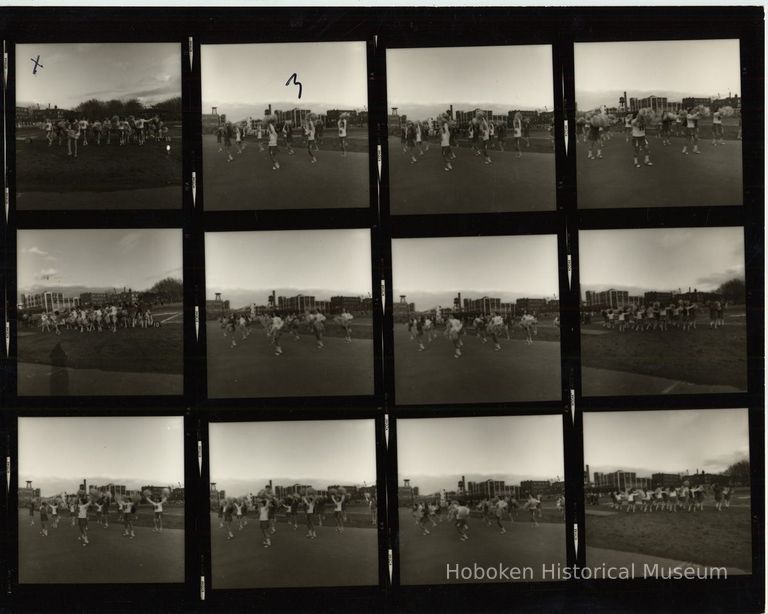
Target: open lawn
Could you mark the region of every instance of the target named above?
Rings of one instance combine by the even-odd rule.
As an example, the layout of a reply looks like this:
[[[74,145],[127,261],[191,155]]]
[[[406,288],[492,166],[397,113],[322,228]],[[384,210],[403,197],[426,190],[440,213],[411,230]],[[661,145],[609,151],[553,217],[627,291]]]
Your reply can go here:
[[[375,526],[362,522],[346,527],[343,535],[336,532],[332,514],[328,514],[323,527],[317,526],[317,539],[307,539],[303,513],[299,515],[299,524],[297,529],[285,522],[278,522],[276,533],[271,536],[272,547],[263,548],[263,539],[258,520],[251,513],[248,524],[241,532],[233,522],[234,540],[228,540],[226,530],[220,527],[216,512],[210,515],[211,528],[212,584],[214,589],[231,588],[259,588],[333,586],[369,586],[378,584],[378,533]]]
[[[454,359],[454,345],[440,333],[430,344],[425,341],[425,351],[420,352],[416,341],[411,341],[406,324],[395,324],[394,338],[396,399],[398,404],[434,404],[488,402],[537,401],[559,399],[561,395],[559,328],[550,323],[540,324],[532,345],[526,344],[522,331],[516,327],[510,330],[511,339],[501,338],[502,351],[495,351],[491,340],[484,344],[470,329],[463,338],[462,357]]]
[[[590,160],[587,156],[588,146],[579,139],[576,146],[577,160],[577,194],[579,208],[613,208],[691,206],[730,206],[743,204],[742,171],[742,148],[740,140],[726,140],[725,145],[711,146],[711,139],[699,139],[700,155],[682,153],[684,141],[683,137],[671,137],[672,145],[665,146],[654,136],[648,137],[652,167],[642,166],[638,168],[634,167],[632,143],[625,142],[624,136],[613,133],[613,138],[605,143],[602,159]]]
[[[581,344],[582,363],[586,368],[582,374],[583,394],[594,396],[627,393],[639,394],[731,391],[747,390],[746,320],[742,311],[726,314],[726,326],[711,330],[705,318],[700,317],[695,330],[685,332],[677,329],[671,329],[665,332],[651,331],[618,333],[616,329],[606,330],[598,323],[582,325]],[[642,382],[627,381],[638,375],[662,378],[669,382],[647,380],[647,391],[642,392]]]
[[[531,139],[532,148],[522,147],[522,157],[511,151],[511,139],[507,139],[506,151],[491,150],[492,165],[484,165],[482,157],[473,155],[468,142],[460,142],[460,147],[453,150],[458,158],[452,162],[454,171],[445,172],[439,141],[433,141],[423,157],[416,153],[417,163],[412,164],[408,155],[403,152],[398,137],[389,137],[389,173],[391,214],[486,213],[513,211],[553,211],[555,207],[555,156],[544,137]]]
[[[516,521],[512,522],[508,520],[502,522],[507,532],[502,535],[497,527],[486,525],[481,518],[474,516],[469,519],[469,540],[461,542],[454,523],[446,519],[435,527],[428,523],[429,535],[423,535],[421,528],[417,526],[410,508],[399,508],[399,532],[400,578],[403,585],[428,584],[473,583],[486,580],[466,580],[447,578],[446,566],[472,567],[476,564],[483,567],[532,567],[532,573],[524,581],[540,581],[544,579],[541,572],[543,565],[566,565],[566,532],[562,517],[555,509],[546,508],[537,528],[529,521],[527,513],[521,510]],[[506,582],[510,580],[489,580],[493,582]]]
[[[603,560],[589,554],[589,547],[615,550],[613,560],[624,566],[633,560],[633,554],[653,556],[701,565],[735,568],[748,573],[752,570],[751,547],[751,527],[749,498],[739,498],[749,494],[747,488],[736,492],[730,508],[721,512],[716,512],[712,498],[707,498],[703,512],[618,512],[605,515],[591,515],[590,510],[600,510],[611,511],[606,498],[602,498],[600,507],[587,506],[586,527],[587,561],[590,566],[602,564]]]
[[[23,584],[50,583],[86,584],[91,583],[184,583],[184,526],[183,507],[170,507],[164,514],[164,529],[162,533],[152,532],[152,509],[148,506],[139,506],[139,519],[135,525],[136,536],[133,540],[122,536],[123,525],[117,522],[117,512],[110,513],[111,524],[108,529],[98,525],[92,516],[89,522],[88,536],[90,544],[85,546],[77,539],[79,532],[77,526],[72,526],[68,512],[63,515],[57,528],[53,528],[49,520],[49,536],[43,537],[40,533],[39,513],[35,513],[35,525],[30,527],[28,509],[18,509],[19,529],[19,582]]]
[[[155,208],[159,209],[180,208],[182,196],[182,170],[181,127],[171,129],[172,143],[149,142],[142,146],[135,144],[120,146],[114,141],[109,145],[90,142],[88,146],[78,145],[78,158],[67,156],[66,143],[49,147],[42,131],[31,128],[18,128],[16,144],[16,175],[17,209],[22,210],[47,209],[65,210],[71,209]]]
[[[369,157],[367,131],[350,131],[347,156],[342,157],[337,138],[326,134],[319,152],[314,152],[318,163],[312,164],[306,149],[297,138],[294,142],[294,154],[290,156],[284,144],[280,144],[277,156],[281,169],[274,171],[266,146],[261,152],[254,136],[247,138],[245,148],[240,155],[233,144],[232,151],[234,161],[228,163],[226,153],[220,151],[214,135],[203,135],[204,206],[206,210],[262,210],[332,208],[369,208]]]
[[[280,339],[284,354],[275,357],[273,345],[262,327],[254,327],[253,331],[244,341],[240,332],[236,333],[237,347],[231,348],[231,337],[225,337],[217,321],[208,320],[207,344],[208,394],[212,398],[361,395],[372,395],[374,390],[373,343],[371,336],[362,339],[361,335],[370,334],[371,328],[366,326],[364,320],[353,322],[352,342],[348,344],[333,326],[329,326],[329,335],[324,337],[324,349],[318,349],[314,336],[303,333],[298,341],[290,334],[283,334]]]

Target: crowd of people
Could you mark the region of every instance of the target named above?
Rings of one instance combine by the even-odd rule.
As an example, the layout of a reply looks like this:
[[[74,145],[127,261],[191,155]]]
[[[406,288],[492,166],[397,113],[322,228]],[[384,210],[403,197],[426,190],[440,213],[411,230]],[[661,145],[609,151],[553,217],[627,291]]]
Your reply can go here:
[[[237,156],[244,152],[249,138],[253,137],[260,152],[267,151],[274,171],[280,170],[281,166],[278,158],[280,145],[284,146],[288,156],[296,155],[296,148],[307,150],[309,164],[318,164],[318,153],[326,137],[326,122],[314,113],[308,113],[302,121],[297,126],[292,119],[279,122],[276,115],[268,115],[261,121],[256,122],[255,127],[251,127],[247,121],[237,123],[225,122],[219,125],[216,130],[218,152],[226,154],[228,162],[234,162],[233,150]],[[340,114],[335,126],[338,149],[345,158],[348,152],[348,135],[350,114],[346,112]]]
[[[50,528],[58,529],[64,516],[69,516],[71,527],[78,529],[78,539],[84,548],[89,545],[89,521],[93,520],[97,526],[107,530],[110,526],[110,519],[114,518],[123,527],[122,536],[131,539],[136,537],[134,524],[138,521],[139,504],[146,503],[152,506],[153,514],[153,532],[162,533],[164,508],[170,495],[170,488],[164,488],[159,496],[153,496],[152,490],[146,489],[141,493],[132,496],[122,495],[112,496],[111,492],[92,489],[87,493],[81,489],[77,494],[71,495],[64,493],[54,497],[34,499],[28,503],[30,525],[35,526],[35,511],[37,511],[41,537],[48,537]],[[110,513],[117,513],[114,517]]]
[[[497,312],[460,318],[453,314],[446,317],[423,314],[409,318],[407,324],[410,340],[418,343],[418,351],[426,351],[427,346],[439,337],[438,331],[441,327],[443,336],[451,341],[453,345],[455,358],[459,358],[463,355],[462,350],[464,343],[463,339],[471,328],[483,344],[492,340],[494,351],[502,351],[501,338],[511,339],[510,330],[517,328],[523,331],[526,344],[533,344],[538,332],[538,319],[535,313],[530,313],[526,311],[519,318],[509,315],[505,316]],[[554,319],[555,326],[559,326],[559,316]]]
[[[103,306],[74,307],[67,309],[50,311],[42,313],[37,323],[41,332],[61,335],[63,331],[77,331],[84,333],[111,331],[115,333],[120,329],[160,327],[160,323],[155,320],[150,307],[142,304],[111,303]],[[21,317],[23,326],[27,328],[33,326],[33,317],[24,312]]]
[[[669,303],[655,302],[648,305],[638,304],[627,305],[613,309],[603,309],[600,313],[602,327],[622,333],[630,331],[636,332],[677,330],[684,331],[696,330],[700,312],[702,307],[693,301],[680,299]],[[726,302],[719,300],[710,300],[703,308],[708,317],[709,328],[715,329],[725,326],[725,318]],[[587,317],[585,323],[591,323],[591,317]]]
[[[511,127],[504,121],[495,121],[486,117],[485,112],[477,111],[466,127],[459,127],[458,123],[447,113],[442,113],[434,124],[424,121],[401,119],[399,130],[402,151],[409,156],[410,164],[415,164],[430,150],[430,139],[439,137],[445,172],[454,170],[453,163],[456,159],[456,150],[460,147],[458,139],[461,135],[469,141],[469,146],[474,156],[481,157],[484,165],[491,165],[493,161],[490,154],[494,150],[505,152],[508,143],[507,136],[511,137],[511,150],[516,152],[518,158],[522,156],[523,147],[530,148],[531,119],[518,112],[513,116]],[[552,126],[547,125],[552,146],[554,149],[554,132]]]
[[[643,513],[659,511],[664,512],[692,512],[703,511],[706,497],[706,487],[702,484],[691,486],[687,479],[679,487],[658,487],[654,489],[632,488],[621,490],[613,490],[608,493],[609,499],[608,505],[612,510],[631,513],[639,512]],[[714,503],[714,508],[718,513],[730,507],[733,490],[731,486],[714,483],[711,488],[711,492]],[[594,505],[600,505],[600,494],[596,492],[587,492],[586,497],[587,504]]]
[[[287,495],[279,497],[269,488],[261,490],[254,496],[228,497],[219,501],[218,510],[219,528],[227,532],[227,540],[235,540],[235,530],[242,531],[247,528],[249,514],[253,513],[258,518],[263,548],[272,547],[272,538],[277,532],[278,515],[283,515],[289,527],[295,531],[302,522],[306,527],[306,538],[311,540],[318,539],[318,528],[324,526],[327,521],[326,515],[331,512],[333,516],[332,526],[337,534],[343,535],[348,518],[347,510],[352,497],[344,487],[332,488],[322,493],[308,487]],[[377,523],[377,498],[365,492],[365,503],[368,508],[370,524],[375,527]]]
[[[85,117],[55,120],[47,118],[43,121],[42,126],[49,147],[67,145],[67,156],[78,157],[78,147],[109,145],[115,143],[119,146],[134,144],[142,146],[150,142],[161,143],[170,142],[169,127],[156,115],[150,118],[129,116],[124,118],[116,115],[111,118],[90,121]]]
[[[248,339],[257,325],[261,326],[269,340],[275,356],[279,358],[283,353],[281,339],[284,334],[291,337],[296,341],[301,341],[301,332],[309,330],[315,339],[317,349],[321,350],[325,348],[324,340],[326,328],[327,317],[319,309],[314,309],[301,313],[295,312],[281,315],[276,312],[260,315],[245,312],[237,313],[233,312],[219,319],[224,336],[230,338],[230,349],[237,347],[237,338],[239,333],[241,343]],[[332,318],[332,322],[342,328],[345,343],[352,343],[352,321],[354,317],[346,308],[340,314]]]
[[[460,541],[469,540],[469,522],[473,509],[481,522],[488,527],[497,529],[501,535],[507,532],[504,522],[517,522],[521,508],[527,515],[530,523],[537,527],[543,515],[541,494],[529,493],[521,504],[515,497],[505,496],[486,497],[474,504],[463,500],[454,499],[449,502],[446,498],[426,499],[414,502],[412,506],[412,514],[417,526],[425,536],[431,534],[430,527],[435,528],[444,522],[453,523]],[[556,499],[556,508],[562,516],[565,510],[565,499],[560,494]]]
[[[711,117],[711,144],[715,147],[725,145],[725,127],[723,120],[735,115],[736,111],[731,106],[722,106],[712,111],[709,107],[698,105],[684,109],[677,113],[666,110],[657,112],[650,108],[642,108],[624,115],[623,120],[600,109],[588,112],[577,120],[577,133],[588,146],[588,159],[593,160],[603,159],[603,149],[612,138],[612,129],[616,126],[623,126],[626,143],[632,143],[634,165],[639,169],[642,165],[651,166],[649,138],[654,131],[662,146],[672,146],[671,137],[684,138],[681,153],[685,155],[703,153],[699,148],[700,132],[699,121]],[[741,139],[741,114],[736,139]]]

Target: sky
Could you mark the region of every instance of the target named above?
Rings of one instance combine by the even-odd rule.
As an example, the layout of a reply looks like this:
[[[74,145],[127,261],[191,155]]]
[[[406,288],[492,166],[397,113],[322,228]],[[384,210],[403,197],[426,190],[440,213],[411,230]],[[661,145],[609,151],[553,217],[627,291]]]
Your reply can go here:
[[[97,289],[128,287],[137,290],[146,290],[159,280],[167,277],[182,278],[182,231],[178,229],[70,229],[42,230],[18,230],[17,243],[18,293],[25,293],[33,290],[78,288]]]
[[[206,298],[213,300],[215,292],[221,292],[223,300],[230,300],[233,307],[241,307],[252,303],[265,304],[267,296],[274,289],[279,295],[292,296],[299,293],[313,295],[320,300],[329,300],[332,295],[369,296],[372,290],[370,231],[366,229],[337,229],[329,230],[222,232],[205,233],[206,265]]]
[[[510,110],[526,109],[553,110],[553,83],[552,50],[551,45],[522,45],[516,46],[454,47],[391,49],[386,50],[388,108],[398,107],[398,113],[414,119],[426,119],[446,110],[449,104],[454,104],[454,110],[470,110],[478,107],[505,114]]]
[[[592,230],[579,232],[579,270],[581,290],[625,289],[635,293],[651,290],[666,291],[693,288],[703,291],[714,291],[724,282],[734,278],[744,279],[745,264],[743,227],[714,227],[710,228],[641,229],[625,230]]]
[[[577,43],[574,50],[576,101],[580,109],[594,108],[602,105],[618,106],[618,98],[625,90],[628,96],[641,98],[649,95],[666,96],[672,101],[680,101],[684,96],[705,97],[741,93],[739,45],[738,39],[717,40],[618,42],[600,43]]]
[[[36,44],[16,45],[16,99],[18,105],[35,104],[70,109],[82,102],[94,98],[102,100],[137,98],[146,105],[181,96],[181,51],[179,43],[134,43]],[[38,57],[43,67],[33,74],[34,63],[30,60]]]
[[[204,113],[209,113],[212,106],[217,106],[219,111],[235,121],[251,117],[262,117],[269,102],[276,109],[307,108],[320,113],[336,108],[351,110],[367,110],[367,50],[365,41],[341,42],[202,45],[201,52],[202,106]],[[285,84],[295,72],[301,85],[301,99],[296,84]]]
[[[238,496],[258,492],[272,479],[274,485],[308,484],[322,490],[333,484],[349,485],[376,484],[376,458],[375,421],[371,419],[214,423],[209,424],[210,476],[212,482],[216,482],[218,490],[226,490],[228,496]]]
[[[184,482],[184,434],[182,417],[48,417],[42,418],[20,417],[18,423],[18,482],[23,487],[26,480],[32,480],[34,488],[40,487],[42,496],[51,496],[63,492],[74,493],[84,478],[92,485],[104,485],[110,482],[125,485],[127,489],[137,489],[144,485],[175,486]]]
[[[468,481],[480,478],[504,479],[511,484],[519,484],[521,479],[555,479],[564,475],[562,425],[562,416],[538,416],[498,416],[486,417],[402,419],[397,422],[398,483],[402,485],[403,479],[410,478],[412,487],[418,486],[422,494],[431,494],[441,489],[454,490],[460,477],[464,475]]]
[[[399,300],[399,295],[406,294],[408,302],[415,302],[417,310],[426,310],[438,306],[452,306],[454,297],[460,291],[463,298],[498,297],[507,302],[521,297],[554,298],[558,293],[557,235],[518,235],[514,236],[500,236],[400,239],[393,240],[392,251],[394,301]]]
[[[748,427],[748,413],[746,409],[711,409],[703,410],[628,411],[624,412],[585,412],[584,417],[584,462],[590,465],[590,471],[612,471],[620,469],[637,471],[639,477],[649,477],[654,472],[672,473],[701,470],[714,473],[722,472],[735,462],[749,458]]]

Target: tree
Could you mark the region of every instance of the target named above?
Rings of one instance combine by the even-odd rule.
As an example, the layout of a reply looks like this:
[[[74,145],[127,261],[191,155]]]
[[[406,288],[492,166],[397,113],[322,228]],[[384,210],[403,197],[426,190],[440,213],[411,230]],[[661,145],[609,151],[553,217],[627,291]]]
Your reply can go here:
[[[181,280],[169,277],[161,280],[152,286],[148,292],[155,294],[161,299],[166,302],[174,302],[183,300],[183,285]]]
[[[159,102],[153,105],[150,110],[155,113],[164,121],[181,121],[182,103],[181,97],[175,97]]]
[[[750,464],[748,460],[744,459],[732,464],[726,469],[725,474],[729,476],[734,483],[745,485],[750,484]]]
[[[78,116],[85,116],[90,121],[102,120],[105,108],[105,103],[96,99],[89,99],[79,104],[76,109]]]
[[[724,283],[717,289],[717,293],[722,295],[724,299],[733,304],[744,304],[745,302],[746,294],[745,283],[743,279],[735,278]]]

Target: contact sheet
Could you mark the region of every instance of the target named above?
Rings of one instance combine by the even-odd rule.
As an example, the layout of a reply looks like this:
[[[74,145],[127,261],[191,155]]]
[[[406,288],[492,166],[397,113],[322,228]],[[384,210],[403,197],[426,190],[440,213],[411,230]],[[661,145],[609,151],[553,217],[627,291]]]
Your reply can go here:
[[[0,603],[12,610],[319,610],[334,606],[355,610],[505,609],[629,611],[663,604],[674,609],[760,611],[764,608],[764,118],[763,11],[757,7],[497,8],[308,8],[2,9],[5,209],[3,213],[0,447],[6,468],[0,507]]]

